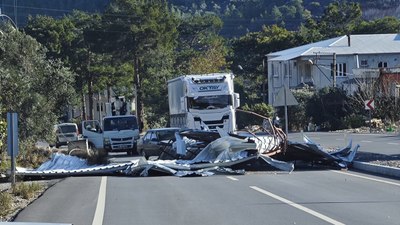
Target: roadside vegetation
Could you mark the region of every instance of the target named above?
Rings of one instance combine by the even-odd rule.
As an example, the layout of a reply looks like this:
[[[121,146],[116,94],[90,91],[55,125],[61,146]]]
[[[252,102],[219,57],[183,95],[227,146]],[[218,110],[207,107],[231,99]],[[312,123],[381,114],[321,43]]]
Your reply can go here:
[[[49,152],[36,150],[33,143],[38,140],[46,140],[51,144],[53,125],[66,119],[66,111],[70,110],[69,105],[81,108],[83,118],[88,119],[92,118],[96,110],[92,100],[98,92],[113,88],[117,95],[128,98],[137,97],[139,121],[144,123],[144,129],[166,125],[168,118],[167,86],[165,81],[183,74],[222,72],[232,72],[236,75],[235,88],[240,95],[243,109],[254,110],[263,115],[268,116],[278,115],[283,118],[283,110],[275,111],[272,106],[266,104],[267,83],[263,61],[266,54],[276,51],[347,34],[397,33],[400,26],[400,20],[393,17],[386,17],[368,21],[363,19],[360,4],[351,2],[334,2],[325,7],[322,16],[316,17],[309,12],[294,17],[301,19],[299,27],[286,28],[284,21],[285,15],[278,17],[284,8],[274,9],[270,18],[283,18],[272,25],[265,24],[255,32],[248,32],[240,37],[230,38],[221,35],[223,20],[215,14],[206,12],[207,6],[197,13],[188,13],[169,7],[164,0],[147,1],[112,0],[103,13],[90,13],[75,11],[60,18],[54,18],[42,15],[31,17],[25,27],[16,29],[9,23],[0,23],[0,146],[2,174],[7,164],[6,153],[6,112],[17,112],[19,116],[20,155],[18,161],[18,166],[36,167],[49,156]],[[290,130],[304,130],[311,123],[324,130],[334,130],[364,125],[367,116],[362,99],[372,98],[371,90],[360,88],[360,92],[353,96],[346,96],[338,89],[325,89],[316,91],[305,88],[294,93],[300,102],[299,106],[289,107]],[[372,116],[387,121],[392,125],[399,119],[400,101],[381,95]],[[89,104],[88,110],[83,107],[86,100]],[[243,117],[242,121],[250,121],[250,117]]]
[[[1,221],[8,216],[19,209],[21,209],[24,207],[31,201],[40,195],[45,187],[41,184],[34,182],[17,182],[15,186],[10,189],[0,192],[0,221]]]

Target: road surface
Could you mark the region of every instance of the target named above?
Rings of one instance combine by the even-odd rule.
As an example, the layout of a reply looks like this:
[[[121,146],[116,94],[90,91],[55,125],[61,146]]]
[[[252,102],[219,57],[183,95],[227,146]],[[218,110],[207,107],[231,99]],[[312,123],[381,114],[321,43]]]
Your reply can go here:
[[[176,224],[191,224],[195,225],[218,224],[267,224],[272,225],[279,224],[350,224],[354,225],[377,224],[400,225],[400,181],[371,175],[348,171],[308,169],[310,170],[297,170],[289,174],[284,172],[249,172],[241,176],[216,175],[209,177],[193,177],[179,178],[171,176],[145,177],[127,177],[121,176],[99,177],[71,177],[63,180],[52,187],[38,199],[19,214],[15,221],[26,222],[38,222],[71,223],[75,225]],[[361,150],[393,155],[399,155],[399,136],[360,134],[326,133],[306,133],[310,138],[326,147],[340,147],[346,145],[349,139],[361,144]],[[289,139],[301,141],[301,134],[289,134]],[[124,161],[123,155],[115,157],[115,161]]]
[[[399,210],[400,206],[400,181],[350,172],[323,170],[310,170],[308,171],[296,171],[290,174],[284,173],[259,172],[238,176],[217,175],[209,177],[201,177],[179,178],[170,176],[137,178],[131,177],[70,177],[52,187],[40,198],[20,213],[15,221],[23,222],[34,221],[60,223],[71,223],[75,225],[102,224],[106,225],[143,224],[231,224],[302,224],[306,225],[317,224],[387,224],[399,224],[400,218]]]
[[[385,134],[359,134],[355,133],[333,132],[305,132],[304,134],[311,138],[315,142],[326,148],[336,148],[346,146],[351,139],[353,142],[353,146],[356,144],[360,144],[360,148],[359,151],[375,153],[390,155],[394,156],[397,155],[400,157],[400,135],[395,133]],[[303,142],[302,137],[302,133],[290,133],[287,138],[291,141]]]

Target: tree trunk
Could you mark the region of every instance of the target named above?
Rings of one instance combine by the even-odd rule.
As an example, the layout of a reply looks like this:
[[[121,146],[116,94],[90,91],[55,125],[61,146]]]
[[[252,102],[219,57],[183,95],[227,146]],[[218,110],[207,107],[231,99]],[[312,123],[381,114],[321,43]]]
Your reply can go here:
[[[86,107],[86,102],[85,95],[82,91],[81,99],[82,107],[82,115],[81,113],[82,117],[82,120],[87,120]]]
[[[134,79],[136,90],[136,111],[137,119],[139,127],[139,130],[142,131],[144,122],[143,117],[143,112],[142,93],[141,87],[140,72],[139,68],[140,66],[140,62],[138,56],[135,56],[134,63]]]
[[[93,120],[94,116],[93,105],[93,84],[91,76],[90,75],[88,86],[88,99],[89,107],[88,118],[89,120]]]

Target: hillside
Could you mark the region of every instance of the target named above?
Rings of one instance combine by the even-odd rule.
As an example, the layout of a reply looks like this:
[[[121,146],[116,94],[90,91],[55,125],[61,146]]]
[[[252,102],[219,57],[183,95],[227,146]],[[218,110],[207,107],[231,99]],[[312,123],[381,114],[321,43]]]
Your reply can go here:
[[[240,36],[248,32],[255,31],[259,31],[264,24],[281,24],[290,30],[295,30],[306,17],[311,16],[316,19],[321,16],[325,7],[334,0],[262,0],[169,0],[168,2],[174,7],[176,12],[183,14],[188,13],[215,13],[223,19],[224,25],[221,34],[227,37]],[[60,17],[76,9],[89,12],[103,11],[111,0],[93,0],[89,1],[75,0],[27,0],[23,1],[11,0],[0,0],[0,6],[2,13],[7,15],[14,19],[18,26],[24,26],[29,15],[44,14],[56,17]],[[355,0],[355,2],[360,2],[363,10],[363,17],[368,20],[389,16],[400,17],[400,0]]]

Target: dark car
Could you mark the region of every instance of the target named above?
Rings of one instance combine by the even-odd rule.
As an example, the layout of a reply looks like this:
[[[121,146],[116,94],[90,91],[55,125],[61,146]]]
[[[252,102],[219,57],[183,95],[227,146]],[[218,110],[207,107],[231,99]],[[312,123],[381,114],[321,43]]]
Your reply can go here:
[[[171,146],[174,141],[175,143],[175,133],[179,131],[181,129],[179,128],[157,128],[155,129],[149,129],[142,138],[139,139],[137,146],[137,151],[139,155],[141,155],[147,159],[151,156],[160,156],[167,146]]]

